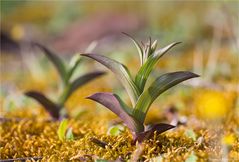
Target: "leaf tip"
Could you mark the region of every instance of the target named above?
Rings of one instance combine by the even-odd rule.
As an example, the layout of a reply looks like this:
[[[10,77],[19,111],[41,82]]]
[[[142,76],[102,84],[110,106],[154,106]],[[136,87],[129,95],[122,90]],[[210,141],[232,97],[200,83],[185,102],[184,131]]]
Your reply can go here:
[[[44,51],[44,50],[48,49],[41,43],[36,41],[32,41],[31,44],[33,46],[34,48],[34,46],[39,48]]]
[[[36,96],[34,95],[41,93],[39,92],[38,92],[30,90],[30,91],[23,92],[25,93],[23,94],[29,97],[31,97]]]
[[[179,41],[177,42],[173,43],[176,44],[180,44],[184,42]]]
[[[200,75],[192,72],[190,72],[192,77],[193,78],[200,77]]]
[[[104,75],[108,73],[105,71],[97,71],[94,73],[98,76]]]
[[[86,97],[86,99],[95,100],[97,97],[98,99],[98,96],[102,93],[97,93],[93,94],[89,96]]]
[[[124,32],[120,32],[123,34],[129,37],[131,37],[128,33]]]

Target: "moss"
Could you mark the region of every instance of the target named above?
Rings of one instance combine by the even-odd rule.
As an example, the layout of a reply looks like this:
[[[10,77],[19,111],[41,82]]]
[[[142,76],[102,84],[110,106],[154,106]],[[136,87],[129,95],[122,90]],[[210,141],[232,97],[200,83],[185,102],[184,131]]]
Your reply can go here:
[[[82,120],[77,120],[71,119],[69,122],[73,129],[75,140],[73,141],[63,141],[58,140],[57,131],[60,122],[35,119],[26,119],[18,121],[10,120],[1,123],[1,136],[0,143],[1,159],[28,157],[42,157],[42,161],[64,161],[71,160],[76,161],[87,160],[91,161],[94,159],[98,158],[110,160],[121,159],[127,160],[133,158],[135,155],[135,150],[139,149],[139,144],[134,145],[131,134],[127,129],[121,134],[117,136],[111,136],[107,135],[108,126],[113,117],[107,113],[100,114],[96,117],[93,113],[88,113],[80,118]],[[214,157],[218,158],[222,156],[222,145],[218,144],[219,138],[221,138],[217,135],[218,131],[204,127],[199,128],[190,126],[196,133],[197,137],[201,137],[201,141],[197,139],[196,141],[186,136],[185,131],[189,128],[186,126],[180,126],[174,130],[161,134],[155,133],[153,138],[142,143],[143,148],[141,153],[137,159],[142,160],[150,159],[154,157],[162,156],[167,161],[183,161],[191,154],[192,150],[201,162]],[[239,139],[233,130],[228,128],[223,131],[228,132],[232,132],[235,136],[235,143],[229,147],[229,151],[228,156],[232,159],[238,159]],[[96,143],[92,142],[91,138],[95,138],[108,144],[103,148]],[[231,121],[234,129],[237,125],[232,119]]]

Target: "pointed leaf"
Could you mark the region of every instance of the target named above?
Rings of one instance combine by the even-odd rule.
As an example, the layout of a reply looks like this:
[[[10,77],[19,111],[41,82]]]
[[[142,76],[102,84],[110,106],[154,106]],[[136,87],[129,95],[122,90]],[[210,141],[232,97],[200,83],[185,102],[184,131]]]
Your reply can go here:
[[[176,85],[186,80],[191,78],[198,77],[198,75],[190,72],[184,71],[180,71],[178,72],[168,73],[161,76],[156,79],[147,90],[143,92],[143,93],[140,97],[133,111],[133,116],[135,116],[139,121],[144,122],[145,117],[148,110],[150,106],[158,96],[167,90]]]
[[[91,42],[85,50],[85,53],[90,53],[95,49],[98,44],[98,42],[96,41],[92,41],[94,42]]]
[[[61,109],[58,105],[54,103],[42,94],[42,93],[34,91],[29,91],[25,93],[26,96],[31,97],[33,98],[41,104],[49,113],[53,118],[58,119],[60,118],[60,109]]]
[[[138,42],[131,36],[128,34],[123,32],[123,34],[127,36],[132,40],[136,47],[137,48],[140,59],[141,66],[142,64],[143,66],[143,61],[144,53],[142,48]]]
[[[151,37],[149,37],[149,41],[146,43],[144,51],[143,60],[143,62],[144,64],[147,60],[151,52],[151,44],[152,42]]]
[[[68,120],[67,119],[63,119],[60,123],[57,133],[60,140],[63,141],[66,139],[66,133],[68,125]]]
[[[79,54],[77,54],[73,56],[70,61],[69,65],[69,69],[66,76],[65,77],[65,82],[68,83],[77,67],[81,62],[82,61]]]
[[[64,104],[68,98],[69,98],[71,94],[81,86],[82,86],[87,83],[98,77],[99,77],[105,74],[105,72],[99,71],[95,71],[97,72],[92,72],[79,77],[76,79],[66,87],[62,95],[59,100],[60,105],[64,105]]]
[[[139,93],[138,87],[137,87],[132,79],[132,78],[127,68],[127,67],[120,63],[116,61],[101,55],[93,54],[82,54],[82,56],[85,56],[93,59],[97,61],[105,66],[112,71],[116,75],[123,85],[127,92],[130,97],[133,106],[134,106],[140,94]]]
[[[62,61],[59,56],[52,51],[46,47],[38,43],[33,43],[41,49],[48,58],[54,65],[58,72],[63,82],[64,82],[66,75],[66,68],[63,61]]]
[[[169,124],[159,123],[160,124],[156,124],[151,127],[151,128],[144,132],[142,132],[136,135],[135,141],[137,141],[141,143],[142,142],[147,139],[151,138],[153,135],[156,130],[159,134],[160,134],[170,129],[175,128],[175,126]]]
[[[122,120],[127,126],[131,131],[135,132],[139,132],[143,130],[143,124],[138,122],[139,121],[133,120],[135,119],[126,112],[130,112],[129,108],[124,106],[126,104],[120,104],[124,101],[119,101],[119,96],[115,95],[117,94],[107,93],[96,93],[91,96],[87,97],[87,98],[95,101],[103,105],[114,113],[119,117],[122,119]]]
[[[148,77],[155,66],[160,58],[169,50],[176,45],[180,43],[181,42],[176,42],[156,51],[148,57],[147,61],[141,67],[137,74],[135,79],[135,83],[138,87],[140,90],[140,92],[143,92],[144,88],[146,82]]]
[[[96,71],[94,72],[88,73],[81,76],[74,80],[71,84],[70,94],[76,90],[76,89],[85,84],[107,73],[103,72],[104,71]]]
[[[157,40],[156,40],[152,43],[151,48],[150,56],[152,53],[153,55],[154,50],[155,51],[157,47]]]

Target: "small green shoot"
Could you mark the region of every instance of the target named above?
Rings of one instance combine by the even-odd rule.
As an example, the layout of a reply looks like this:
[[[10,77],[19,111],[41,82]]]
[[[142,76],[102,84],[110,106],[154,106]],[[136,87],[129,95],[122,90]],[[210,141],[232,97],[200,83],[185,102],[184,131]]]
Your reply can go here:
[[[110,135],[115,136],[119,135],[123,130],[124,132],[125,127],[124,129],[124,126],[120,125],[113,125],[115,126],[111,126],[108,130],[107,134]]]
[[[63,119],[61,122],[57,132],[58,136],[61,141],[68,140],[74,140],[74,136],[72,130],[72,129],[70,126],[68,129],[68,121],[67,119]]]
[[[26,95],[33,98],[43,105],[44,107],[54,119],[58,119],[58,120],[63,117],[67,117],[68,115],[67,113],[63,114],[60,112],[66,112],[64,108],[64,105],[67,100],[73,93],[75,91],[80,87],[92,80],[103,75],[105,73],[101,71],[98,71],[85,74],[76,78],[76,79],[72,80],[72,77],[76,69],[80,63],[81,61],[80,55],[76,55],[72,57],[68,66],[67,66],[61,58],[56,54],[52,51],[46,47],[38,43],[34,44],[39,47],[56,68],[60,76],[62,83],[62,89],[61,93],[56,102],[52,101],[43,94],[39,92],[35,91],[29,91],[24,94]]]
[[[59,139],[62,141],[66,140],[65,139],[65,135],[67,128],[68,124],[68,120],[67,119],[63,119],[60,124],[59,128],[58,129],[58,133],[57,131]]]
[[[148,129],[144,125],[145,118],[148,111],[151,105],[158,97],[160,95],[172,87],[184,81],[198,76],[199,75],[186,71],[181,71],[169,73],[164,74],[156,78],[156,79],[147,89],[145,86],[150,74],[161,57],[174,46],[181,42],[176,42],[169,45],[161,49],[156,49],[157,45],[157,41],[152,42],[150,37],[149,41],[141,46],[136,40],[127,34],[126,35],[133,41],[137,48],[139,54],[141,66],[136,75],[134,79],[130,73],[130,72],[126,66],[119,62],[111,59],[102,55],[87,53],[81,55],[88,57],[97,61],[105,66],[114,73],[119,80],[122,84],[127,92],[130,98],[131,102],[131,106],[128,106],[118,95],[110,93],[97,93],[90,96],[88,98],[97,102],[103,105],[109,109],[121,118],[132,132],[135,140],[140,142],[152,136],[154,131],[161,133],[167,130],[174,128],[174,126],[167,124],[160,123],[154,125]]]

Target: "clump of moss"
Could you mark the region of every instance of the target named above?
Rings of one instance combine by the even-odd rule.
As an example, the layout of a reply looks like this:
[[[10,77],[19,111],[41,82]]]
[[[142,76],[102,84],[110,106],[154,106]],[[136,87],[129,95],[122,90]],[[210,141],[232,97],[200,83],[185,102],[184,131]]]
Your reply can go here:
[[[155,132],[152,138],[140,144],[133,144],[133,139],[129,130],[127,129],[120,134],[116,136],[107,135],[108,124],[113,118],[107,114],[100,114],[98,118],[93,118],[94,114],[89,113],[82,116],[82,120],[76,120],[72,119],[68,121],[73,129],[73,131],[75,138],[73,141],[61,141],[57,135],[57,129],[59,125],[59,121],[51,121],[27,119],[16,121],[12,120],[1,122],[0,128],[1,136],[0,141],[1,145],[0,149],[1,153],[1,159],[19,158],[26,157],[41,157],[43,161],[65,161],[70,159],[75,161],[100,159],[113,160],[119,159],[124,160],[135,158],[141,161],[162,157],[166,161],[170,161],[174,160],[179,161],[183,161],[191,155],[192,151],[199,161],[204,161],[214,157],[221,157],[222,146],[218,144],[219,139],[218,132],[213,130],[209,130],[205,127],[190,127],[194,132],[196,136],[196,140],[185,134],[185,132],[189,129],[188,126],[179,126],[176,130],[167,132],[166,134],[159,134]],[[235,143],[231,145],[228,155],[229,159],[234,159],[238,157],[239,139],[232,128],[221,131],[235,133]],[[104,148],[92,140],[92,137],[106,144]],[[136,158],[135,152],[140,148],[142,149],[140,154]],[[233,125],[236,126],[235,122],[231,119]]]

